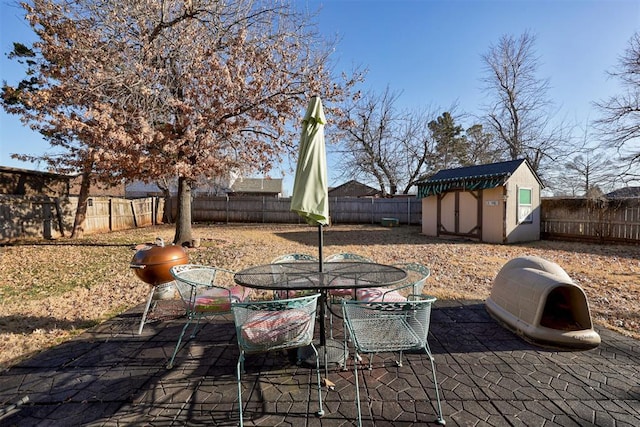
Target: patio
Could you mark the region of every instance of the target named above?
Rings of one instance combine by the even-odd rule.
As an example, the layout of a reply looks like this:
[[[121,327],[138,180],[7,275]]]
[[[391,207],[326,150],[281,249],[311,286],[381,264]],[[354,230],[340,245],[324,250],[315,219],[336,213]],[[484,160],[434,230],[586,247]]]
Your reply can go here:
[[[0,374],[0,426],[99,426],[142,425],[157,426],[208,425],[232,426],[238,423],[235,371],[238,353],[231,318],[210,323],[178,355],[173,370],[164,369],[185,318],[168,316],[146,325],[142,335],[137,335],[141,306],[112,319],[66,343],[44,352]],[[568,425],[629,426],[640,425],[640,342],[599,327],[603,343],[595,350],[562,352],[532,346],[503,328],[488,316],[482,301],[438,301],[433,309],[430,345],[435,358],[447,425]],[[247,375],[243,377],[244,397],[247,402],[245,421],[247,425],[345,426],[354,425],[356,413],[352,371],[331,370],[329,376],[336,390],[324,392],[326,416],[320,418],[307,414],[310,395],[313,403],[317,397],[309,386],[310,369],[290,363],[285,355],[268,357],[257,355],[247,359]],[[391,359],[377,357],[372,371],[365,371],[362,392],[364,425],[389,426],[430,425],[436,418],[428,362],[423,354],[407,354],[403,368],[396,368]],[[26,395],[29,401],[2,417],[3,412]],[[337,322],[335,334],[342,334],[342,324]]]

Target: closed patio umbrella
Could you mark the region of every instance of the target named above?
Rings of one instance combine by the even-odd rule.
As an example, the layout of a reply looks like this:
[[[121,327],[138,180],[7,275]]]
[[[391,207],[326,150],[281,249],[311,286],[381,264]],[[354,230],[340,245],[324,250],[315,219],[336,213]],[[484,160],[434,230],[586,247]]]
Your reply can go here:
[[[326,122],[320,97],[315,96],[310,99],[307,110],[302,122],[302,128],[299,146],[299,154],[291,201],[291,210],[299,214],[309,225],[318,225],[319,271],[323,273],[323,256],[322,251],[323,245],[322,226],[329,224],[329,206],[327,168],[324,135],[324,126]],[[324,317],[325,317],[326,291],[323,290],[320,304],[320,343],[322,359],[321,365],[325,365],[325,376],[328,375],[327,366],[327,347]],[[338,355],[345,353],[343,347],[338,347]],[[310,363],[310,359],[306,360]]]
[[[299,146],[299,153],[291,201],[291,211],[297,212],[309,225],[318,225],[319,239],[319,249],[320,271],[322,271],[322,226],[329,224],[329,210],[328,187],[327,168],[324,135],[324,126],[326,122],[320,97],[315,96],[310,99],[306,113],[304,117]]]

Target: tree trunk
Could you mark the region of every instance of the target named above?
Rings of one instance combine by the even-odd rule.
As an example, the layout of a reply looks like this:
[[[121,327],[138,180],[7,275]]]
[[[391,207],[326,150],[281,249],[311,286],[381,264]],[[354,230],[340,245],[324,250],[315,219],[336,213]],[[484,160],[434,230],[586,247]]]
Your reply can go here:
[[[177,245],[186,246],[191,246],[193,240],[191,218],[191,186],[189,181],[183,177],[179,177],[178,184],[178,200],[175,237],[173,243]]]
[[[89,196],[92,164],[83,171],[81,178],[81,183],[78,201],[71,238],[82,238],[84,231],[84,224],[86,217],[87,207],[87,203]]]
[[[163,223],[168,224],[173,223],[172,208],[172,202],[170,186],[169,182],[165,178],[156,182],[156,184],[162,192],[165,203],[163,218]]]

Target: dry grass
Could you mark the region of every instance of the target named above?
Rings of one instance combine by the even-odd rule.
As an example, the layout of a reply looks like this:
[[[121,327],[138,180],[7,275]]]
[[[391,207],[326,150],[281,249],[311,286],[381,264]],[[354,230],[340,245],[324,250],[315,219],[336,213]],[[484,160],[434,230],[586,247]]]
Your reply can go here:
[[[158,236],[171,242],[174,231],[171,225],[91,236],[76,242],[63,239],[53,242],[25,242],[0,248],[0,367],[6,367],[41,350],[69,339],[86,329],[114,315],[144,302],[149,287],[137,278],[129,267],[136,243],[151,242]],[[324,232],[324,256],[337,252],[356,252],[383,263],[420,262],[429,266],[433,272],[424,291],[439,298],[460,298],[485,299],[489,294],[494,276],[509,259],[525,255],[536,255],[557,263],[586,291],[595,323],[640,339],[640,260],[640,247],[543,241],[507,246],[433,239],[421,235],[419,227],[386,228],[360,225],[356,226],[332,226]],[[266,225],[230,225],[194,226],[194,234],[201,239],[201,248],[189,249],[189,262],[215,265],[236,270],[252,265],[268,262],[277,255],[294,252],[317,253],[317,230],[310,226]]]

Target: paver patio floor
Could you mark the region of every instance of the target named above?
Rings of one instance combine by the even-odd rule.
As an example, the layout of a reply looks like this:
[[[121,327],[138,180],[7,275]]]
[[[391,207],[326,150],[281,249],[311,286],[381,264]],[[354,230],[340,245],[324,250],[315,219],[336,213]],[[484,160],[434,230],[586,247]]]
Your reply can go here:
[[[165,318],[146,325],[141,336],[137,334],[141,306],[108,321],[68,342],[46,351],[0,373],[0,426],[129,426],[238,425],[237,391],[235,375],[238,354],[231,317],[220,318],[206,325],[195,339],[188,342],[176,358],[176,365],[171,371],[164,368],[184,322],[184,317]],[[598,348],[586,351],[559,351],[532,345],[502,327],[487,314],[482,301],[438,301],[432,313],[430,345],[435,358],[445,419],[448,426],[548,426],[636,426],[640,425],[640,342],[611,331],[598,328],[603,341]],[[353,370],[330,369],[329,378],[335,384],[335,390],[323,389],[326,416],[316,418],[317,394],[312,387],[315,371],[291,362],[286,354],[248,356],[247,373],[243,378],[243,398],[246,404],[245,425],[276,426],[355,426],[356,411]],[[361,394],[364,425],[387,426],[414,426],[434,424],[436,414],[429,362],[424,354],[406,354],[403,367],[396,367],[392,355],[376,356],[373,370],[362,370]],[[28,396],[28,401],[13,410],[9,406]],[[335,333],[342,336],[342,324],[336,321]]]

